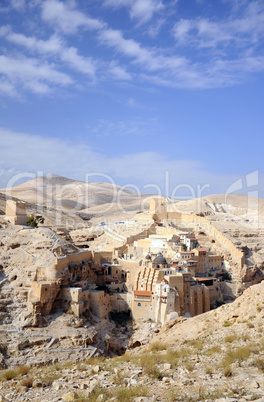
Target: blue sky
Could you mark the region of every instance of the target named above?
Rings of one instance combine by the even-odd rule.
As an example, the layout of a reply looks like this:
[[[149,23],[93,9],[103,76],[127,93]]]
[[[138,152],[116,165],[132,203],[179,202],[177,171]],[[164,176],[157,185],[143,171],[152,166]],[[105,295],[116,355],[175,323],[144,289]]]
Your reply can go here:
[[[242,193],[255,190],[263,197],[263,172],[264,16],[264,2],[241,0],[54,0],[1,0],[0,5],[0,188],[38,175],[52,173],[82,180],[88,177],[94,181],[112,181],[119,185],[138,186],[142,192],[157,193],[159,188],[167,195],[199,195],[199,188],[204,188],[202,195],[236,190]],[[246,180],[249,174],[258,171],[258,178]]]

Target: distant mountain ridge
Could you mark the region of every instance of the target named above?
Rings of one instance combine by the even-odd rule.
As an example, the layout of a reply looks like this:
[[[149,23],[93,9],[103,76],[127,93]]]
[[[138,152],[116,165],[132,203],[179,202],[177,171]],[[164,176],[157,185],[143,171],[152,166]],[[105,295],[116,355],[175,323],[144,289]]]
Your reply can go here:
[[[14,187],[0,190],[1,192],[25,201],[39,205],[44,205],[57,208],[58,209],[84,211],[86,214],[90,208],[96,208],[100,206],[112,204],[121,204],[124,208],[133,209],[141,209],[141,201],[150,196],[140,195],[135,191],[110,183],[98,183],[79,181],[56,175],[41,176]]]

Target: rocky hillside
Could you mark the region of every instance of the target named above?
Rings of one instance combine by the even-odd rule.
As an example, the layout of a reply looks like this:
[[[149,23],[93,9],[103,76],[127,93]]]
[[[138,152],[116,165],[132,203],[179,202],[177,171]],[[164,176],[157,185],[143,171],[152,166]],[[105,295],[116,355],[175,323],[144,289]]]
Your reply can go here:
[[[0,297],[0,324],[11,324],[18,329],[23,327],[26,323],[27,309],[27,303],[25,303],[27,292],[35,278],[37,270],[51,266],[55,263],[57,256],[73,253],[79,250],[75,246],[64,239],[56,233],[51,228],[30,228],[24,229],[18,226],[13,225],[1,218],[0,219],[0,286],[1,290]]]
[[[264,400],[264,344],[263,329],[264,307],[264,281],[248,289],[233,303],[199,316],[187,319],[181,318],[170,322],[159,332],[158,328],[153,330],[158,333],[149,344],[132,349],[120,357],[94,358],[77,363],[71,362],[30,369],[25,366],[15,367],[1,372],[2,393],[9,401],[16,397],[18,401],[33,400],[72,401],[76,400],[87,401],[106,401],[110,400],[123,401],[233,401]],[[135,333],[143,325],[139,323],[134,328]],[[131,346],[135,347],[135,341]]]

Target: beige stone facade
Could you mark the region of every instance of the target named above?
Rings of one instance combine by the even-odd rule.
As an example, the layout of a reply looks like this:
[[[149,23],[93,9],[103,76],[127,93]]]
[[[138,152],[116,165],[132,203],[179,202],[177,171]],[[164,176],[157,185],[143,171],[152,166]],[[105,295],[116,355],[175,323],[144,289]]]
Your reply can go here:
[[[74,315],[79,316],[84,313],[90,311],[90,290],[88,289],[84,290],[80,287],[66,287],[61,290],[61,291],[58,298],[61,300],[61,306],[65,308],[74,313]]]
[[[197,284],[189,272],[177,272],[172,268],[169,267],[164,257],[161,254],[156,257],[147,256],[141,269],[137,271],[137,274],[132,277],[128,276],[128,284],[131,280],[135,281],[131,287],[133,289],[131,313],[135,319],[150,319],[163,324],[169,320],[172,315],[176,316],[183,315],[191,316],[205,312],[210,310],[210,293],[205,285]]]
[[[92,290],[90,294],[90,310],[94,315],[100,319],[105,318],[109,313],[112,309],[111,308],[110,296],[103,291],[101,290]]]
[[[12,224],[17,225],[26,225],[27,220],[28,218],[27,216],[26,203],[21,201],[7,200],[6,203],[6,217]]]

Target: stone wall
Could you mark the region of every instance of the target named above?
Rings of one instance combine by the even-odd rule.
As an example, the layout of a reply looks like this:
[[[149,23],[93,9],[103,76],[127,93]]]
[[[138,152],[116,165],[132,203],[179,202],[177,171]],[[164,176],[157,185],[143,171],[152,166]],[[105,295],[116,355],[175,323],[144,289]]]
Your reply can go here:
[[[153,224],[147,229],[145,229],[139,233],[128,237],[126,239],[126,244],[128,245],[132,245],[134,242],[135,241],[149,237],[151,233],[152,234],[155,233],[155,225]]]
[[[230,239],[229,239],[221,232],[208,220],[206,218],[195,215],[183,214],[172,212],[168,212],[168,220],[173,222],[175,225],[184,226],[191,229],[200,230],[204,231],[208,236],[214,238],[220,245],[224,249],[229,253],[230,253],[233,260],[235,262],[240,266],[238,267],[243,267],[245,263],[245,258],[244,254],[241,250],[237,249]]]
[[[81,261],[93,260],[95,263],[95,265],[100,265],[104,260],[109,262],[112,260],[113,256],[113,251],[94,251],[88,250],[90,251],[86,251],[74,254],[71,254],[61,258],[57,258],[56,261],[55,266],[55,270],[58,272],[62,270],[70,264],[74,264],[83,262]]]
[[[154,199],[150,201],[150,208],[149,212],[150,216],[154,217],[154,214],[160,220],[166,219],[172,222],[178,226],[184,226],[191,229],[201,230],[205,232],[208,236],[214,238],[220,245],[224,249],[231,254],[233,261],[237,263],[240,268],[244,267],[245,261],[245,257],[244,253],[235,246],[230,239],[229,239],[220,231],[207,219],[196,215],[180,213],[174,211],[170,211],[168,207],[165,207],[167,201],[163,198],[158,199]],[[168,228],[159,227],[157,233],[162,234],[163,232],[168,233]],[[173,232],[173,228],[171,231]]]

